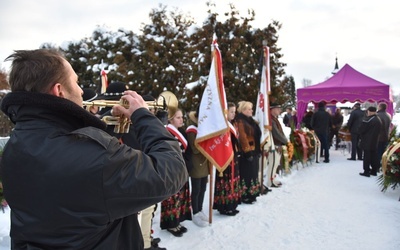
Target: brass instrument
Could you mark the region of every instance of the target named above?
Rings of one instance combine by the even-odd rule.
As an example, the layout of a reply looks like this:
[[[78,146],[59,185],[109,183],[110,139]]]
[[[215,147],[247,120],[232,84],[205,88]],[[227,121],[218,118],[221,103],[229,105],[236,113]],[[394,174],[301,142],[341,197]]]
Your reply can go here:
[[[147,106],[156,109],[160,109],[165,110],[169,112],[175,112],[178,107],[178,101],[176,97],[172,92],[168,91],[163,91],[160,95],[155,101],[146,101]],[[128,133],[131,122],[127,117],[104,116],[100,119],[108,125],[112,125],[116,127],[114,127],[114,133]],[[116,105],[120,105],[126,107],[124,108],[129,108],[129,103],[121,99],[117,101],[113,100],[104,100],[84,101],[82,106],[86,106],[86,108],[94,106],[97,107],[112,107]]]

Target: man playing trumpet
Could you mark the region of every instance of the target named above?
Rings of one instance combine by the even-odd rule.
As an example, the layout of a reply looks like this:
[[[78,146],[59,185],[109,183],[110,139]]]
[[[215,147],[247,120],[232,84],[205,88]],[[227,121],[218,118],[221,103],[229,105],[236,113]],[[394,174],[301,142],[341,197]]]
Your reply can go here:
[[[125,91],[121,98],[129,103],[128,108],[118,105],[113,106],[113,115],[125,117],[130,119],[143,151],[137,150],[122,144],[115,138],[104,132],[105,123],[82,108],[82,90],[79,86],[77,76],[71,66],[58,51],[45,49],[17,51],[6,59],[13,61],[9,79],[12,92],[6,95],[1,104],[1,110],[15,123],[15,127],[5,148],[1,162],[4,194],[11,209],[11,249],[143,249],[143,240],[141,236],[134,233],[132,225],[137,222],[137,213],[145,208],[157,203],[178,192],[189,177],[177,142],[154,115],[150,113],[143,98],[134,91]]]

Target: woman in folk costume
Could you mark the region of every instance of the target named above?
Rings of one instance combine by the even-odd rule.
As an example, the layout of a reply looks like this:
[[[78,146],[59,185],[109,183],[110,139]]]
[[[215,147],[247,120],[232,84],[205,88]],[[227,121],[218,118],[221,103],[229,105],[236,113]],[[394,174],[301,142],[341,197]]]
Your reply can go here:
[[[237,207],[240,202],[241,192],[240,188],[240,184],[239,167],[237,154],[238,142],[238,134],[236,129],[234,126],[234,120],[236,113],[236,107],[234,103],[230,102],[228,104],[228,119],[230,128],[232,145],[234,152],[234,159],[231,163],[222,173],[216,172],[215,183],[214,198],[213,209],[219,210],[219,213],[223,215],[234,216],[238,213]]]
[[[190,124],[187,128],[186,131],[189,145],[192,150],[192,163],[193,167],[189,173],[191,180],[191,195],[192,209],[193,215],[192,219],[195,224],[200,227],[204,227],[208,225],[209,220],[207,216],[203,211],[203,204],[208,181],[209,169],[209,162],[205,156],[198,150],[195,144],[195,140],[197,135],[198,111],[193,111],[189,113]]]
[[[261,152],[260,145],[261,131],[256,121],[252,118],[253,110],[253,103],[246,101],[240,101],[238,107],[238,114],[236,118],[237,125],[239,136],[239,149],[240,153],[239,162],[239,169],[242,188],[243,187],[241,201],[246,204],[251,204],[256,201],[256,197],[260,195],[260,184],[258,179],[259,165],[259,160]]]
[[[160,225],[161,229],[165,229],[176,237],[181,237],[183,233],[187,232],[187,228],[181,225],[180,222],[192,219],[191,210],[191,200],[189,186],[189,181],[185,184],[178,193],[161,202],[161,216]],[[168,111],[168,124],[166,127],[169,132],[177,139],[181,147],[184,160],[189,173],[192,167],[191,156],[191,148],[187,141],[185,131],[182,130],[183,124],[183,115],[181,110],[179,108],[174,112]]]

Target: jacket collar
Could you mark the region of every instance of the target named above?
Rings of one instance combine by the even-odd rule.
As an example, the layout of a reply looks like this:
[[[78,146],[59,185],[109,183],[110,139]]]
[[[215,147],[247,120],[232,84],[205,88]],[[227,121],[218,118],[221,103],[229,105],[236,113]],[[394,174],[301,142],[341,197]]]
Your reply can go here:
[[[83,127],[92,126],[103,130],[106,128],[106,124],[96,117],[81,107],[70,100],[47,94],[31,92],[25,92],[21,91],[19,92],[11,92],[4,97],[1,103],[1,109],[10,119],[15,124],[20,121],[24,121],[28,119],[49,119],[67,124],[72,129],[77,129]]]

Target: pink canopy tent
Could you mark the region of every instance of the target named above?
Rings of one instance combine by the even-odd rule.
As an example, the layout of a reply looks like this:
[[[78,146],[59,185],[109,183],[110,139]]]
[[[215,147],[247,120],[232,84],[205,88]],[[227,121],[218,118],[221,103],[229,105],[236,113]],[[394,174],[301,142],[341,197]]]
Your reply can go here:
[[[308,87],[297,89],[297,111],[298,120],[301,121],[307,108],[307,104],[311,102],[315,104],[321,101],[324,101],[328,103],[345,102],[383,102],[387,104],[387,112],[393,115],[393,101],[390,86],[381,82],[375,80],[353,69],[350,65],[346,64],[335,75],[323,82]]]

